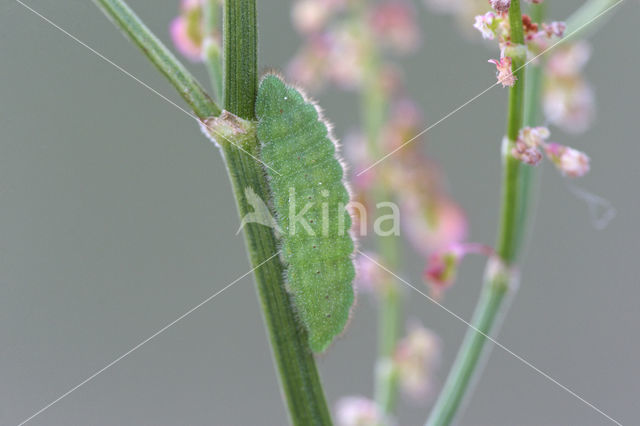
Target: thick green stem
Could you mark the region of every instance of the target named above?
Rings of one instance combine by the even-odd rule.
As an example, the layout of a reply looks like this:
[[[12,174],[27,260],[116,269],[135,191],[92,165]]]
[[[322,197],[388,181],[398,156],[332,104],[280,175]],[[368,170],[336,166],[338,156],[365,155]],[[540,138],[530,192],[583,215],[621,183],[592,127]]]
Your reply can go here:
[[[219,115],[221,111],[198,82],[137,16],[123,0],[94,0],[96,3],[113,22],[139,47],[148,58],[168,79],[182,97],[190,106],[198,117],[202,119],[207,117]]]
[[[286,401],[291,422],[295,425],[331,425],[331,420],[321,383],[312,353],[309,348],[306,330],[295,315],[289,295],[285,290],[284,275],[284,268],[278,256],[263,264],[268,259],[278,253],[278,243],[271,229],[259,224],[249,223],[244,226],[245,239],[250,259],[253,266],[261,265],[254,272],[261,304],[283,395]],[[250,188],[263,200],[269,199],[270,195],[263,168],[249,155],[258,156],[260,150],[252,127],[247,136],[227,137],[232,143],[222,142],[223,150],[233,187],[240,216],[243,217],[253,211],[247,200],[245,191]],[[241,145],[246,152],[237,149],[237,145]]]
[[[226,9],[227,48],[225,56],[228,93],[225,97],[225,107],[231,114],[218,115],[222,112],[185,68],[149,30],[122,0],[95,0],[105,12],[133,41],[171,82],[199,118],[211,125],[211,131],[221,145],[241,217],[252,212],[245,195],[245,189],[250,188],[265,201],[270,195],[263,168],[254,158],[260,155],[253,122],[257,77],[256,67],[257,55],[255,0],[232,0],[227,2]],[[284,396],[287,402],[292,423],[296,425],[331,425],[331,420],[313,356],[308,346],[306,331],[297,319],[284,285],[284,268],[278,256],[278,244],[271,229],[251,222],[243,228],[257,284]]]
[[[223,56],[224,62],[224,101],[225,109],[243,118],[250,119],[255,119],[254,105],[257,93],[257,26],[255,4],[255,0],[225,0],[224,7],[223,40],[224,50]]]
[[[520,195],[519,190],[521,164],[510,153],[523,123],[523,107],[524,103],[525,75],[523,66],[525,57],[512,57],[512,69],[517,79],[509,94],[506,147],[503,147],[503,181],[501,215],[498,238],[497,251],[501,264],[501,269],[497,272],[489,270],[495,269],[495,264],[489,266],[482,292],[471,321],[472,326],[468,330],[445,384],[427,421],[427,426],[440,426],[452,424],[465,398],[469,392],[471,383],[478,370],[479,361],[484,353],[487,338],[494,330],[496,320],[501,313],[501,307],[512,285],[512,275],[507,272],[514,262],[518,244],[518,236],[523,233],[517,228],[521,225],[519,218]],[[524,44],[524,37],[519,0],[512,0],[509,12],[512,42],[516,44]]]
[[[284,267],[277,256],[256,270],[255,276],[272,349],[282,389],[289,411],[291,422],[296,425],[331,425],[331,419],[313,355],[309,348],[305,328],[298,320],[284,282]],[[257,86],[257,41],[255,0],[226,0],[224,8],[224,43],[225,109],[231,113],[246,120],[255,119],[254,109]],[[223,144],[223,150],[233,185],[240,215],[244,216],[252,211],[244,192],[250,187],[264,200],[271,199],[264,169],[252,157],[230,144]],[[272,229],[258,224],[248,224],[245,228],[245,237],[251,262],[256,267],[278,252],[278,245]],[[259,156],[259,145],[252,128],[248,138],[238,140],[251,155]]]

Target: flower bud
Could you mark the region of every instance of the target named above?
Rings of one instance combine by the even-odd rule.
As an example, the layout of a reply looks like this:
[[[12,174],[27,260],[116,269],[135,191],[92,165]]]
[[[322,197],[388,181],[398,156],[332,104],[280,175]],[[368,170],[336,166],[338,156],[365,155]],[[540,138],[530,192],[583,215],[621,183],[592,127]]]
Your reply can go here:
[[[436,371],[440,360],[442,345],[438,336],[430,330],[419,324],[412,324],[406,337],[399,341],[394,354],[393,363],[403,392],[408,396],[417,400],[423,400],[428,397],[432,389]]]
[[[508,12],[509,8],[510,8],[511,0],[489,0],[489,2],[492,8],[498,12],[502,13],[507,12]]]
[[[408,52],[413,50],[418,46],[420,39],[420,33],[419,28],[415,20],[415,13],[410,2],[399,0],[390,0],[381,3],[375,6],[372,11],[369,24],[373,32],[381,41],[402,52]]]
[[[429,257],[428,263],[423,275],[425,280],[430,287],[435,297],[439,297],[443,291],[452,285],[455,280],[459,264],[466,255],[473,253],[491,257],[495,255],[494,250],[490,247],[482,244],[474,243],[455,243],[446,249],[435,252]]]
[[[483,39],[493,40],[496,35],[497,21],[495,13],[491,12],[488,12],[483,15],[479,15],[475,16],[474,28],[481,32]]]
[[[182,55],[195,62],[202,61],[202,54],[204,34],[204,27],[202,6],[200,0],[182,0],[180,8],[181,14],[173,20],[170,25],[170,33],[175,46],[179,50]]]
[[[367,252],[362,255],[357,256],[355,261],[356,271],[356,276],[354,282],[356,289],[375,294],[380,294],[387,282],[384,270],[379,265],[383,263],[376,254],[371,252]]]
[[[498,82],[502,84],[503,87],[510,87],[514,85],[517,78],[512,71],[512,60],[509,56],[505,56],[499,60],[492,59],[487,62],[496,64]]]
[[[338,402],[336,408],[336,423],[340,426],[376,426],[388,424],[387,422],[384,422],[384,417],[375,402],[367,398],[359,396],[342,397]]]
[[[547,156],[564,175],[571,177],[582,177],[590,170],[590,160],[588,156],[582,152],[569,147],[554,143],[549,143],[545,145],[545,151]]]

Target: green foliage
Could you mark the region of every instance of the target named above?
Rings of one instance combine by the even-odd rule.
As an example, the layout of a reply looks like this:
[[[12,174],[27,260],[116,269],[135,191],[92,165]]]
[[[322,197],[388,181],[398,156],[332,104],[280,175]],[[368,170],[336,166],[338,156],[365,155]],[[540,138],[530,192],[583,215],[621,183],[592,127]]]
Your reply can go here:
[[[256,105],[257,133],[262,149],[262,159],[279,174],[267,169],[278,223],[282,231],[282,249],[287,268],[287,288],[293,296],[298,313],[309,333],[310,346],[314,352],[323,352],[346,327],[354,300],[352,284],[355,273],[353,262],[354,243],[349,233],[351,219],[345,207],[349,201],[349,194],[344,182],[344,169],[336,153],[336,147],[329,134],[328,126],[323,120],[314,104],[307,100],[299,90],[285,84],[277,75],[267,74],[260,83]]]

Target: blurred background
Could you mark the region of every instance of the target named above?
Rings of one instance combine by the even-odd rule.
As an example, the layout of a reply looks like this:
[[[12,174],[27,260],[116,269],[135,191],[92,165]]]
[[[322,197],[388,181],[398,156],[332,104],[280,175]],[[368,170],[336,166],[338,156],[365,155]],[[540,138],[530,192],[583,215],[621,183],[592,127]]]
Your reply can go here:
[[[0,129],[0,425],[13,425],[21,421],[250,269],[241,235],[235,235],[239,222],[223,163],[217,149],[203,137],[193,120],[12,0],[0,4]],[[585,202],[576,197],[550,163],[543,164],[535,223],[524,258],[521,285],[498,337],[501,343],[624,424],[635,424],[640,383],[638,325],[640,321],[640,275],[637,258],[640,248],[638,184],[640,180],[638,132],[639,95],[636,66],[640,64],[635,28],[640,20],[638,1],[625,1],[592,40],[594,54],[585,72],[596,91],[598,112],[590,132],[577,137],[554,131],[553,139],[589,153],[593,171],[574,184],[611,201],[618,214],[605,230],[596,230]],[[287,422],[251,276],[246,278],[34,419],[33,425],[283,425]],[[427,133],[422,148],[445,169],[449,190],[470,215],[471,240],[493,244],[497,223],[500,173],[499,142],[503,134],[507,92],[496,87]],[[608,420],[501,349],[495,347],[460,425],[608,425]],[[417,9],[425,40],[417,54],[403,61],[413,96],[424,108],[427,126],[496,81],[486,60],[497,54],[465,39],[451,17],[436,16],[420,5]],[[91,2],[28,0],[30,6],[182,106],[182,102],[166,82]],[[371,395],[376,345],[376,311],[370,297],[360,297],[348,332],[318,362],[331,405],[344,395]],[[298,49],[299,39],[291,25],[288,1],[259,0],[260,66],[281,69]],[[465,331],[465,325],[409,288],[404,291],[407,317],[418,319],[441,336],[444,350],[438,380],[443,381]],[[445,307],[469,319],[480,287],[484,260],[473,257],[464,263],[457,282],[444,299]],[[340,137],[354,124],[357,101],[351,93],[330,89],[317,96]],[[158,36],[169,44],[168,25],[177,12],[179,2],[130,0],[131,5]],[[399,425],[418,425],[425,419],[432,402],[401,403]],[[420,287],[424,261],[407,247],[400,276]],[[577,0],[549,1],[553,19],[563,19],[582,3]],[[207,81],[203,66],[189,65],[202,82]]]

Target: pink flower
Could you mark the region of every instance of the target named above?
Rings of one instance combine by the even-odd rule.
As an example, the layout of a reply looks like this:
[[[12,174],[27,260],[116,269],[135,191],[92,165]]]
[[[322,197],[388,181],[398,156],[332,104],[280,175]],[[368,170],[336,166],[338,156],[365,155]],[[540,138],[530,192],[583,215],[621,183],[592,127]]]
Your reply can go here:
[[[546,118],[553,124],[570,133],[582,133],[588,129],[592,121],[595,114],[595,96],[591,87],[582,77],[576,77],[572,83],[566,82],[548,80],[543,99],[543,107]]]
[[[582,152],[569,147],[554,143],[550,143],[545,145],[545,151],[548,157],[564,175],[571,177],[582,177],[590,170],[590,160],[588,156]]]
[[[523,140],[527,145],[536,146],[540,145],[544,141],[549,138],[550,132],[547,127],[540,126],[536,127],[525,127],[519,131],[519,139]]]
[[[586,42],[580,41],[562,47],[554,51],[548,60],[547,65],[547,73],[551,74],[554,78],[563,77],[572,77],[580,73],[589,60],[591,53],[591,46]]]
[[[527,164],[535,166],[539,164],[542,159],[542,155],[539,150],[537,146],[532,146],[528,145],[521,140],[517,140],[512,150],[512,155],[517,159]]]
[[[327,78],[327,70],[334,41],[329,33],[321,33],[310,36],[307,42],[291,61],[288,66],[287,73],[294,81],[312,91],[317,90],[323,85]]]
[[[538,149],[543,145],[545,140],[549,137],[550,133],[546,127],[526,127],[520,130],[519,135],[512,150],[512,155],[517,159],[529,165],[538,165],[542,158],[542,155]]]
[[[564,32],[566,29],[566,23],[561,21],[554,21],[549,24],[542,23],[543,30],[550,39],[553,35],[560,38],[564,36]]]
[[[436,252],[431,255],[428,260],[427,266],[424,272],[424,279],[430,287],[434,297],[440,297],[443,291],[450,287],[455,280],[459,264],[466,255],[472,253],[484,255],[490,258],[496,254],[493,249],[486,245],[475,243],[456,243],[445,249]]]
[[[572,148],[551,142],[546,142],[550,134],[546,127],[526,127],[520,130],[519,136],[512,151],[514,157],[528,164],[534,165],[538,164],[541,159],[540,149],[543,149],[548,158],[565,176],[574,177],[582,177],[589,171],[590,165],[589,157],[585,154]]]
[[[183,0],[181,3],[181,14],[173,20],[170,25],[170,34],[174,44],[181,54],[195,62],[201,61],[204,35],[204,29],[202,19],[202,8],[200,0]]]
[[[448,197],[442,194],[432,194],[431,198],[426,194],[416,194],[412,196],[408,194],[401,200],[403,226],[406,230],[405,235],[414,248],[420,252],[424,257],[435,251],[464,240],[468,232],[468,224],[466,215],[461,207]]]
[[[481,32],[483,39],[493,40],[496,34],[496,16],[494,12],[488,12],[483,15],[479,15],[475,16],[474,28]]]
[[[375,402],[367,398],[359,396],[341,397],[336,406],[336,423],[340,426],[375,426],[384,425],[384,417],[377,406]]]
[[[291,12],[294,25],[299,32],[305,34],[321,31],[325,26],[332,14],[344,7],[345,0],[300,0],[295,2]]]
[[[399,341],[394,353],[393,362],[403,392],[414,399],[423,400],[429,396],[432,390],[436,371],[439,365],[442,349],[442,345],[438,336],[417,322],[409,326],[409,331],[406,337]]]
[[[584,42],[579,42],[560,49],[551,56],[547,64],[546,72],[547,77],[543,97],[544,112],[548,121],[570,133],[581,133],[588,129],[595,114],[595,97],[591,87],[582,75],[582,69],[588,61],[590,54],[590,46]]]
[[[512,71],[512,60],[509,56],[505,56],[499,60],[492,59],[487,62],[496,64],[497,72],[497,76],[498,82],[502,84],[503,87],[512,86],[514,85],[517,78]]]
[[[413,51],[418,45],[420,38],[419,28],[415,20],[415,12],[412,7],[411,3],[399,0],[391,0],[376,5],[372,11],[369,21],[370,26],[374,34],[383,41],[387,43],[394,48],[403,52]]]
[[[375,294],[379,293],[387,282],[384,270],[378,265],[383,263],[376,254],[371,252],[367,252],[363,255],[359,255],[356,259],[356,275],[354,283],[358,290],[362,290],[371,293]]]
[[[423,0],[427,7],[433,12],[439,14],[448,14],[452,15],[461,31],[463,36],[470,39],[473,37],[470,29],[469,22],[473,22],[474,17],[485,13],[487,9],[487,0]]]
[[[502,12],[500,13],[506,12],[510,9],[511,0],[489,0],[489,2],[494,9],[498,12]]]

